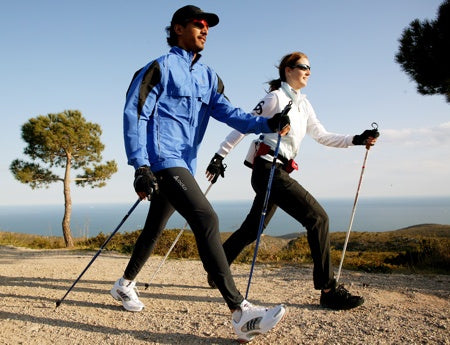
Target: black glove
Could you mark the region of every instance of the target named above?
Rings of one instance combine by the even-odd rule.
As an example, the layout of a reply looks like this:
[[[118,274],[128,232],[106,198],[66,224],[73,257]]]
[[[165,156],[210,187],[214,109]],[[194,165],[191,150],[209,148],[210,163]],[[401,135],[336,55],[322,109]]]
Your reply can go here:
[[[380,137],[379,136],[379,131],[375,128],[376,129],[366,130],[362,133],[362,134],[354,136],[352,142],[355,145],[366,145],[369,137],[376,138]]]
[[[290,124],[290,120],[288,114],[291,108],[292,102],[291,100],[282,111],[283,112],[277,113],[271,118],[267,120],[267,123],[272,132],[276,132],[280,131]]]
[[[208,172],[212,175],[214,175],[214,177],[211,181],[211,183],[215,183],[220,175],[223,179],[224,177],[224,172],[226,168],[226,166],[224,166],[222,162],[224,158],[225,157],[223,157],[216,153],[212,159],[211,160],[207,168],[207,172]]]
[[[143,192],[146,193],[148,200],[151,200],[152,195],[158,191],[158,185],[157,180],[151,170],[149,166],[142,166],[135,170],[134,188],[137,193]]]

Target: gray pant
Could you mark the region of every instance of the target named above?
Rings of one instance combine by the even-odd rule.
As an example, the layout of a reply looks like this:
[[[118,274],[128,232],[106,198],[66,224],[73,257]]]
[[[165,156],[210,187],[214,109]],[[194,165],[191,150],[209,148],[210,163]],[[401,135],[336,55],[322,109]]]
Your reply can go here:
[[[304,226],[307,231],[307,237],[314,265],[313,276],[315,289],[325,289],[335,285],[334,275],[330,257],[329,219],[325,211],[312,195],[307,192],[298,182],[290,177],[288,173],[284,171],[281,164],[276,164],[264,226],[265,228],[275,212],[278,206]],[[251,182],[256,195],[249,213],[239,229],[228,238],[223,245],[228,263],[231,264],[243,249],[257,239],[258,231],[272,163],[257,156],[254,163]]]

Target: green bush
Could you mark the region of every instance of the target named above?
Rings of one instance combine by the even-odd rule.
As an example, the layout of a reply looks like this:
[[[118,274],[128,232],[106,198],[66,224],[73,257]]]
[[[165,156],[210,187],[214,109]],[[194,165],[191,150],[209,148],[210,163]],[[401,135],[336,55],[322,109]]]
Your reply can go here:
[[[9,232],[0,232],[0,245],[10,245],[18,247],[25,247],[35,249],[54,249],[65,248],[65,244],[62,237],[50,236],[42,236],[26,234]]]
[[[196,243],[194,235],[191,231],[183,231],[183,232],[177,243],[171,252],[170,257],[175,258],[189,258],[198,259],[199,257]],[[153,254],[156,255],[165,256],[179,233],[181,229],[172,229],[168,230],[164,230],[157,243]]]
[[[280,259],[284,262],[301,263],[308,263],[312,262],[312,259],[310,250],[306,235],[302,235],[296,239],[291,241],[280,251],[279,255]]]
[[[393,257],[385,259],[387,263],[399,266],[406,266],[414,270],[419,270],[430,269],[434,271],[443,271],[448,273],[450,270],[450,241],[445,239],[423,238],[416,245],[409,248]]]

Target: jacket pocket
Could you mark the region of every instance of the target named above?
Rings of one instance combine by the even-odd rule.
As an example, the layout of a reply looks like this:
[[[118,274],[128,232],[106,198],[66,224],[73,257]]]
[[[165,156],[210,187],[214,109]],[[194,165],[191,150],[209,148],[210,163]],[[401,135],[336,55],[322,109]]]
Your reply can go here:
[[[175,119],[191,126],[196,126],[198,122],[198,118],[207,107],[208,105],[208,89],[207,85],[203,86],[188,77],[185,78],[180,77],[176,78],[169,78],[167,86],[167,95],[170,108],[165,110]]]

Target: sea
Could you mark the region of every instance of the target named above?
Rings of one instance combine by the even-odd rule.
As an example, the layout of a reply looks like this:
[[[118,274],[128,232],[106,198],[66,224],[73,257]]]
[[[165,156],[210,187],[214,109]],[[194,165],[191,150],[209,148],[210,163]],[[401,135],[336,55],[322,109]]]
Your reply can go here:
[[[349,231],[382,232],[400,229],[419,224],[450,224],[450,197],[430,197],[412,198],[360,198],[354,208],[354,199],[328,199],[318,200],[329,215],[331,232]],[[0,206],[0,231],[33,234],[48,236],[62,236],[61,226],[64,210],[64,205],[53,205]],[[133,203],[103,204],[73,204],[71,223],[72,236],[86,238],[93,237],[100,233],[108,234],[115,230],[133,205]],[[237,229],[245,218],[250,209],[252,200],[240,201],[215,201],[211,202],[219,218],[220,232],[231,232]],[[279,208],[264,233],[271,236],[281,236],[305,231],[303,226]],[[129,216],[120,228],[119,232],[131,232],[142,228],[148,211],[149,202],[141,202]],[[189,229],[185,220],[176,212],[169,220],[166,229]],[[352,224],[350,225],[353,209],[354,215]]]

